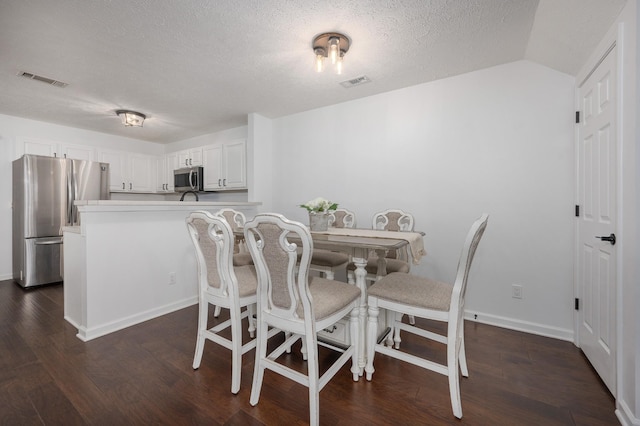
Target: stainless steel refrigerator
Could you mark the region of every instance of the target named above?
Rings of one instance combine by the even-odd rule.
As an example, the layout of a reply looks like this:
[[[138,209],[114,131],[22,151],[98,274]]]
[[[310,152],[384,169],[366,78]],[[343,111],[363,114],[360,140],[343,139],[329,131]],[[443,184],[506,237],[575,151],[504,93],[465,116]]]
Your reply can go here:
[[[31,155],[25,155],[13,162],[13,274],[15,281],[23,287],[28,287],[63,281],[63,248],[62,227],[79,224],[79,216],[74,200],[109,199],[109,164],[79,160]]]

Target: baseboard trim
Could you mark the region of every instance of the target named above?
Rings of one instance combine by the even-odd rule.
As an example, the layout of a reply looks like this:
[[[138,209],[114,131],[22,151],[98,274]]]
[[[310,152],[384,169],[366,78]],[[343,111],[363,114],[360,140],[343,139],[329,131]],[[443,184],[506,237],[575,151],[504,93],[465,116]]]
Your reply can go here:
[[[188,298],[166,305],[142,312],[137,314],[104,324],[90,327],[86,327],[79,325],[65,317],[68,322],[78,329],[77,337],[82,341],[86,342],[140,323],[194,305],[198,303],[198,296]]]
[[[471,321],[500,327],[504,328],[557,339],[567,341],[574,342],[574,330],[559,328],[536,323],[479,312],[466,310],[465,313],[465,319]]]
[[[616,402],[617,407],[615,413],[622,426],[635,426],[640,425],[640,419],[636,418],[632,412],[627,404],[623,400],[617,399]]]

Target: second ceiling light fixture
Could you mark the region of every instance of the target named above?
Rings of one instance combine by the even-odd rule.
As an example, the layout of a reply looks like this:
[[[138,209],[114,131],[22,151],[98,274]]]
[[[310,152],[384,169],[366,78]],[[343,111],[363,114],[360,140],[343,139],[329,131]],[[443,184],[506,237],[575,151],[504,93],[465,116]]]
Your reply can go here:
[[[335,65],[336,73],[341,75],[343,66],[343,58],[350,46],[350,40],[346,35],[339,33],[324,33],[315,37],[313,41],[313,50],[316,56],[316,72],[322,72],[324,68],[324,62],[325,58],[329,58],[332,64]]]

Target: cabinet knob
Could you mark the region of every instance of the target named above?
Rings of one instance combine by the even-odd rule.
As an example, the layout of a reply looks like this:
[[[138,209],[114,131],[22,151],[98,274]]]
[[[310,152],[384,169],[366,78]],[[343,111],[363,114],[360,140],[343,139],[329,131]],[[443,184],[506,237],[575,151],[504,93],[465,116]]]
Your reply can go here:
[[[223,179],[223,186],[227,187],[226,186],[226,179],[227,178]]]
[[[218,181],[218,185],[220,188],[221,184],[221,179],[219,179]]]
[[[132,190],[132,184],[130,181],[130,190]]]
[[[125,188],[125,184],[123,181],[123,185],[122,189],[124,190]]]

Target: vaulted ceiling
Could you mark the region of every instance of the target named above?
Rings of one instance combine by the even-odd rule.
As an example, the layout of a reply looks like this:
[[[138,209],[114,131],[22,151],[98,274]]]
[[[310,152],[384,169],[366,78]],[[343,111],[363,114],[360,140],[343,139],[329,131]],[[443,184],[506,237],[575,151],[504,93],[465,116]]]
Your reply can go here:
[[[622,10],[626,0],[270,0],[4,0],[0,2],[0,113],[160,143],[167,143],[247,124],[247,114],[253,112],[273,118],[519,60],[530,60],[574,76]],[[331,69],[316,74],[311,42],[317,34],[332,31],[342,32],[351,38],[351,48],[345,57],[343,75],[336,75]],[[114,113],[120,108],[144,112],[148,118],[143,128],[125,128]],[[65,89],[17,76],[24,71],[67,83]],[[348,88],[338,83],[366,75],[372,82]]]

